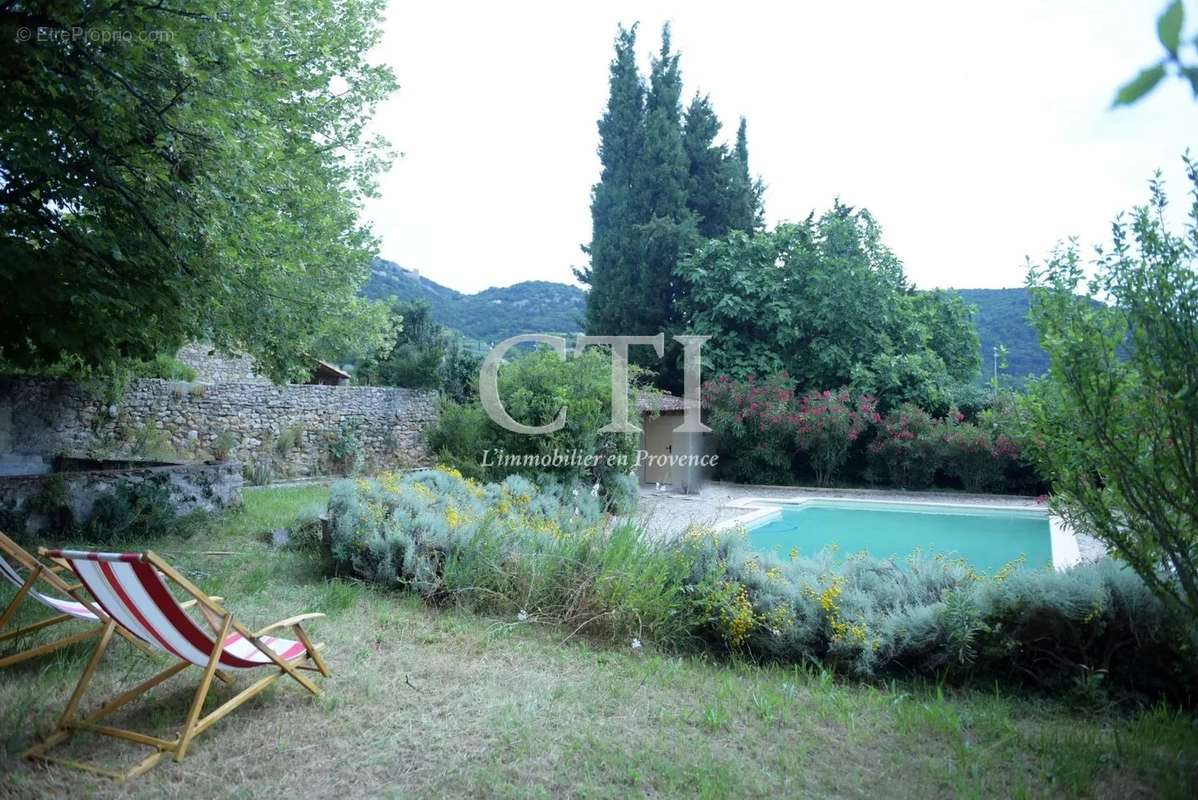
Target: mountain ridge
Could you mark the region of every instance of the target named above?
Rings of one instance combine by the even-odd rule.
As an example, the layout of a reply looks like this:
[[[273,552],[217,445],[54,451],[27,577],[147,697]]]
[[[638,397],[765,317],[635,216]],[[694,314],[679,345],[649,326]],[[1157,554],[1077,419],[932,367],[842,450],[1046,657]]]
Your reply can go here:
[[[464,293],[442,285],[395,262],[379,259],[360,294],[373,299],[383,299],[392,295],[401,301],[426,301],[435,321],[483,343],[493,344],[511,336],[527,333],[571,334],[582,330],[587,293],[577,286],[549,281],[523,281],[504,287],[491,287],[475,293]],[[1048,360],[1027,318],[1031,295],[1025,287],[997,289],[953,289],[968,303],[976,307],[975,322],[981,344],[982,377],[987,380],[993,373],[993,349],[1000,344],[1006,348],[1006,366],[999,369],[1004,374],[1017,379],[1046,372]]]

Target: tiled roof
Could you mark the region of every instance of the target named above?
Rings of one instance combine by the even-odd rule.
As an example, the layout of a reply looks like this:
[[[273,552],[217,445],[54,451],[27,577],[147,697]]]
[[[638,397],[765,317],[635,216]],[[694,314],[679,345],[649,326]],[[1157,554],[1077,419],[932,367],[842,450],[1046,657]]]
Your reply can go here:
[[[638,393],[636,404],[638,411],[642,413],[680,413],[684,411],[684,399],[669,394],[642,390]]]

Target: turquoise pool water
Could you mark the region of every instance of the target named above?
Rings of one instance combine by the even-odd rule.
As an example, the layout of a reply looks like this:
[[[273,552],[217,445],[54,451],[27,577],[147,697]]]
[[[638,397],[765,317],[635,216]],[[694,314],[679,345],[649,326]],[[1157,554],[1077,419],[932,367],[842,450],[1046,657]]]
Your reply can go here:
[[[751,546],[761,552],[774,550],[785,556],[795,547],[801,555],[810,556],[832,545],[841,557],[864,551],[877,558],[893,558],[900,561],[918,549],[927,556],[937,554],[964,559],[980,572],[991,573],[1023,555],[1029,568],[1052,566],[1051,537],[1047,515],[1039,511],[998,510],[912,505],[811,501],[795,508],[781,508],[781,515],[750,529],[748,533]]]

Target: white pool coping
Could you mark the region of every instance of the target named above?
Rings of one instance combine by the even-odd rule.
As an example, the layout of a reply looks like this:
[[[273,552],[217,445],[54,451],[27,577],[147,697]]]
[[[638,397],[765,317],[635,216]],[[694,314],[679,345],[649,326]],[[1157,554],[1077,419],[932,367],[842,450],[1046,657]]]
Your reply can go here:
[[[1022,514],[1048,517],[1053,567],[1057,570],[1064,570],[1081,562],[1081,554],[1077,539],[1060,517],[1044,509],[1034,507],[975,503],[964,504],[938,501],[898,500],[869,500],[829,496],[815,496],[791,499],[756,497],[738,498],[728,503],[727,508],[744,509],[745,513],[717,523],[714,529],[723,530],[740,526],[750,529],[780,517],[782,508],[795,508],[810,504],[825,503],[854,506],[899,506],[946,509],[968,513],[974,511],[991,511],[1012,514]]]

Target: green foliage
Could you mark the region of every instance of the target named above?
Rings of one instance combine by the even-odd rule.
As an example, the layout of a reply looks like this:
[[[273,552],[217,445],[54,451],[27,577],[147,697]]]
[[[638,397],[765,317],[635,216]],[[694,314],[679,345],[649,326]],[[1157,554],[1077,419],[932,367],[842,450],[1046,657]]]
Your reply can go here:
[[[174,502],[175,489],[168,481],[148,479],[140,482],[126,481],[116,486],[113,490],[97,497],[84,533],[88,539],[97,543],[117,543],[130,539],[164,535],[175,530],[177,518]]]
[[[385,349],[371,355],[359,366],[355,376],[357,382],[366,385],[391,386],[414,388],[432,388],[438,385],[437,370],[445,353],[446,343],[444,330],[430,318],[429,307],[419,302],[407,303],[392,301],[391,316],[396,334],[395,341]]]
[[[214,460],[222,462],[226,460],[230,454],[238,446],[238,441],[237,437],[231,430],[225,429],[220,432],[216,437],[211,447],[211,453]]]
[[[998,364],[998,373],[1020,382],[1028,376],[1039,376],[1048,370],[1048,357],[1040,345],[1038,337],[1028,318],[1032,302],[1031,292],[1025,288],[1004,289],[965,289],[956,291],[965,303],[974,306],[976,330],[979,336],[983,378],[990,382],[995,372],[993,356],[996,347],[1005,348],[1005,364]]]
[[[243,465],[243,475],[246,481],[252,485],[261,486],[269,484],[274,480],[276,466],[275,461],[270,455],[258,455]]]
[[[698,233],[705,238],[721,238],[733,229],[734,203],[730,184],[738,177],[735,168],[738,164],[728,151],[727,146],[716,142],[721,126],[708,97],[696,94],[685,112],[683,128],[683,143],[688,161],[689,182],[687,189],[687,204],[698,220]]]
[[[6,5],[0,21],[0,74],[4,75],[0,101],[0,176],[0,296],[22,298],[0,311],[0,361],[6,369],[40,372],[59,369],[82,379],[109,374],[130,361],[149,362],[193,339],[247,352],[275,380],[305,377],[317,342],[380,339],[385,333],[384,316],[354,295],[367,273],[374,243],[358,219],[362,200],[371,193],[385,153],[366,133],[365,121],[396,84],[386,66],[366,62],[385,8],[382,0],[252,1],[232,5],[208,0],[189,1],[185,13],[160,3],[122,3],[103,7],[40,1]],[[38,32],[37,37],[17,37],[19,29]]]
[[[290,550],[313,553],[321,553],[323,546],[323,526],[322,517],[326,510],[326,505],[322,503],[314,503],[301,508],[298,512],[295,520],[288,529],[286,548]]]
[[[574,631],[620,638],[651,637],[662,642],[679,641],[686,634],[679,618],[681,568],[677,559],[659,549],[632,523],[606,528],[596,500],[585,492],[574,492],[558,484],[537,485],[516,475],[498,484],[480,485],[446,469],[412,473],[400,479],[392,475],[335,486],[329,503],[334,561],[339,568],[381,585],[411,590],[433,602],[456,602],[517,620],[558,623]]]
[[[804,455],[818,485],[829,485],[848,459],[850,450],[870,425],[879,419],[872,398],[866,396],[852,397],[848,389],[796,394],[794,382],[783,372],[760,383],[752,376],[744,382],[734,382],[724,375],[703,385],[703,403],[709,411],[709,423],[715,433],[717,449],[733,463],[738,478],[759,482],[772,479],[787,484],[793,478],[796,455]]]
[[[723,235],[732,230],[750,230],[759,225],[761,184],[749,178],[747,144],[743,119],[734,153],[714,141],[721,127],[707,98],[696,96],[683,117],[681,102],[682,87],[678,54],[671,50],[669,24],[663,28],[661,50],[652,58],[648,86],[638,71],[636,60],[636,28],[619,30],[610,69],[608,106],[599,123],[601,174],[592,194],[592,235],[589,267],[575,272],[580,281],[590,286],[587,302],[587,331],[594,334],[652,335],[682,330],[682,299],[688,288],[677,279],[676,265],[706,237]],[[660,386],[676,388],[680,381],[678,348],[670,343],[663,363],[654,362]],[[646,352],[632,351],[633,361],[649,366]]]
[[[629,279],[613,301],[622,309],[621,328],[607,332],[625,335],[651,335],[676,331],[679,320],[675,304],[682,289],[675,278],[675,267],[679,260],[700,241],[695,214],[687,207],[687,189],[690,178],[681,120],[681,79],[678,53],[672,52],[668,22],[663,28],[661,49],[651,61],[649,85],[645,100],[644,139],[632,175],[631,200],[635,221],[631,231],[632,252],[626,255],[627,263],[634,266]],[[632,362],[660,367],[664,386],[676,381],[675,346],[671,341],[662,364],[644,347],[629,353]]]
[[[1157,36],[1165,51],[1165,56],[1157,63],[1141,70],[1138,74],[1119,89],[1112,104],[1116,107],[1135,104],[1154,90],[1170,71],[1178,77],[1188,81],[1195,97],[1198,98],[1198,61],[1185,59],[1183,49],[1188,48],[1198,48],[1198,36],[1183,43],[1182,34],[1185,18],[1182,0],[1172,0],[1157,21]]]
[[[1053,487],[1052,505],[1074,528],[1102,539],[1165,599],[1192,617],[1198,613],[1198,278],[1198,168],[1187,158],[1192,205],[1185,233],[1174,233],[1165,226],[1166,197],[1159,177],[1152,182],[1151,202],[1116,220],[1112,227],[1113,245],[1098,251],[1092,263],[1084,266],[1075,246],[1062,249],[1028,275],[1037,300],[1032,317],[1052,362],[1048,377],[1034,383],[1024,406],[1036,458]],[[1094,305],[1088,297],[1102,297],[1109,305]]]
[[[913,557],[901,565],[860,555],[837,561],[829,552],[812,559],[760,554],[750,549],[743,531],[718,533],[692,529],[677,545],[691,567],[686,593],[691,599],[692,630],[710,647],[786,662],[824,664],[836,671],[870,679],[919,673],[962,681],[1001,681],[1048,691],[1073,692],[1078,680],[1097,673],[1114,689],[1139,702],[1157,697],[1192,705],[1198,672],[1195,630],[1170,612],[1133,572],[1110,560],[1062,571],[1019,569],[1014,565],[992,577],[979,576],[961,562]]]
[[[478,383],[482,361],[482,357],[466,349],[465,345],[457,338],[451,338],[443,359],[437,370],[438,385],[443,397],[460,404],[473,402],[479,398]]]
[[[943,449],[944,469],[948,475],[958,480],[967,492],[992,492],[1002,490],[1005,485],[1004,478],[1008,469],[1018,456],[1019,450],[1011,436],[985,424],[967,424],[959,411],[951,414],[944,420]]]
[[[810,481],[827,486],[838,476],[913,489],[929,488],[937,479],[945,486],[980,492],[1037,493],[1043,488],[1016,443],[1025,426],[1008,394],[1001,394],[971,422],[956,408],[940,419],[909,403],[882,417],[869,395],[853,395],[849,390],[797,393],[795,382],[783,372],[762,380],[753,377],[737,382],[724,374],[703,384],[703,400],[719,457],[716,474],[741,482],[790,484]]]
[[[752,231],[761,229],[764,225],[764,208],[762,199],[765,187],[761,179],[752,177],[749,166],[747,139],[747,120],[741,116],[738,126],[731,167],[731,193],[729,226],[730,230]]]
[[[621,302],[627,301],[637,265],[633,227],[640,221],[631,190],[645,137],[644,124],[645,85],[637,67],[636,46],[637,25],[629,29],[619,28],[615,43],[615,54],[610,64],[608,105],[598,124],[600,140],[599,155],[601,166],[600,180],[592,189],[592,238],[588,248],[591,264],[577,273],[579,280],[589,285],[586,310],[587,332],[617,334],[625,332],[624,315]]]
[[[611,356],[593,347],[565,361],[549,349],[541,348],[501,365],[498,378],[499,395],[510,417],[525,425],[538,426],[554,421],[562,405],[568,408],[566,423],[560,430],[548,434],[526,435],[506,430],[492,422],[478,403],[467,404],[445,401],[438,422],[426,432],[429,449],[442,461],[479,480],[498,480],[510,474],[536,475],[548,471],[561,481],[599,484],[605,493],[614,489],[616,476],[629,473],[635,465],[636,434],[599,433],[600,429],[611,422]],[[565,464],[552,469],[541,465],[556,453],[567,457],[572,453],[594,457],[595,464]],[[532,458],[541,464],[529,466],[507,466],[495,463],[501,455]]]
[[[954,387],[977,378],[977,340],[966,305],[948,293],[912,294],[907,289],[901,263],[882,242],[880,229],[867,211],[857,211],[838,203],[823,216],[752,235],[737,233],[707,243],[679,265],[679,273],[687,285],[686,315],[691,333],[712,335],[704,349],[705,367],[740,378],[787,371],[803,390],[852,384],[858,391],[877,396],[884,410],[909,401],[928,407],[948,407]]]
[[[697,527],[669,543],[653,539],[632,523],[604,520],[593,497],[554,483],[535,484],[516,475],[489,486],[466,480],[452,470],[441,469],[337,484],[328,503],[334,565],[341,571],[381,585],[411,591],[434,603],[458,603],[514,621],[560,624],[571,630],[625,642],[634,636],[666,649],[688,649],[805,665],[866,679],[921,675],[945,681],[993,686],[995,682],[1069,694],[1097,674],[1114,694],[1139,703],[1159,698],[1191,706],[1198,681],[1195,630],[1168,610],[1132,571],[1110,560],[1058,572],[1010,566],[991,577],[980,576],[962,562],[914,557],[901,564],[860,555],[841,560],[826,552],[810,559],[753,552],[743,531],[713,532]]]
[[[190,366],[179,361],[172,356],[160,353],[153,359],[147,362],[137,362],[130,365],[130,371],[133,377],[148,378],[156,378],[174,381],[191,382],[195,380],[197,375],[195,370]]]
[[[544,281],[525,281],[506,287],[492,288],[473,294],[462,294],[387,260],[377,260],[362,293],[365,297],[382,300],[392,297],[405,302],[418,302],[429,305],[430,319],[481,343],[489,345],[518,334],[533,333],[575,333],[581,330],[587,295],[576,286]]]
[[[359,435],[361,420],[350,418],[341,421],[335,434],[330,437],[327,444],[328,457],[334,469],[343,475],[351,475],[357,473],[362,465],[362,447]]]
[[[884,482],[900,488],[915,490],[927,489],[932,485],[942,458],[943,423],[915,405],[905,404],[889,414],[877,425],[875,437],[868,447],[868,451],[875,462],[871,477],[878,482]]]
[[[274,449],[276,454],[281,458],[285,458],[294,450],[303,444],[305,433],[305,427],[300,423],[295,423],[280,432],[274,443]]]

